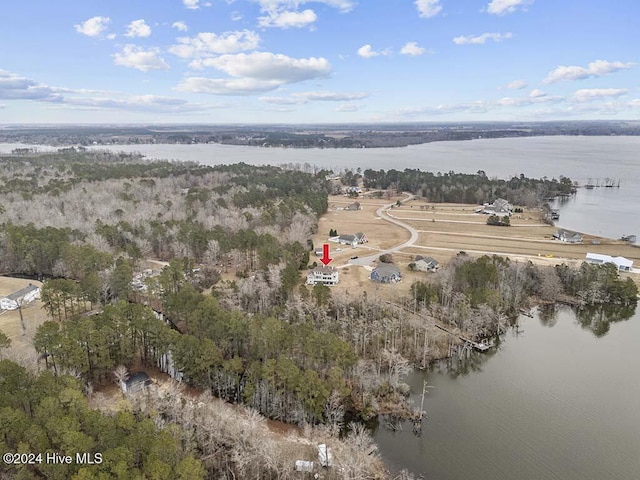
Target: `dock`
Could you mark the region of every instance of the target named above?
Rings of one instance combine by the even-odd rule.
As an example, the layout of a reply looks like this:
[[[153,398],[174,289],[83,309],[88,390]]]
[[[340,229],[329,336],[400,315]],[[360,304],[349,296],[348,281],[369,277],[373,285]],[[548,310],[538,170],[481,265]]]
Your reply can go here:
[[[469,346],[479,351],[483,352],[489,350],[491,347],[491,345],[485,342],[476,342],[470,339],[468,339],[458,334],[454,333],[442,326],[435,324],[435,327],[452,335],[456,337],[465,342],[465,346]]]

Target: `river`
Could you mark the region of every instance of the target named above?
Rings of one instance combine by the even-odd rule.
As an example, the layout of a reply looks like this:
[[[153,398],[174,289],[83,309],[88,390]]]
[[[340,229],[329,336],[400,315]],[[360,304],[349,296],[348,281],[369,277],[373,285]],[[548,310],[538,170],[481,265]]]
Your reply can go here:
[[[640,315],[611,325],[608,333],[603,334],[602,325],[592,326],[602,336],[598,337],[590,329],[582,327],[570,309],[562,307],[554,319],[542,321],[539,315],[520,319],[521,334],[511,330],[496,352],[487,354],[476,353],[470,362],[470,374],[449,374],[446,367],[427,374],[416,372],[408,378],[413,392],[421,392],[424,377],[432,387],[425,397],[426,418],[420,438],[412,434],[412,424],[404,424],[402,431],[392,431],[382,427],[376,432],[375,439],[387,464],[395,470],[405,468],[429,480],[534,480],[631,480],[640,478],[640,357],[637,353],[637,341],[640,336]],[[420,396],[415,394],[412,399],[420,406]]]
[[[534,178],[567,176],[583,185],[590,181],[602,183],[608,178],[620,183],[620,188],[596,188],[592,190],[580,189],[577,195],[559,205],[561,216],[557,226],[586,233],[613,238],[618,238],[626,234],[640,234],[640,216],[637,212],[640,198],[640,137],[608,136],[604,137],[552,136],[543,137],[488,139],[465,141],[436,142],[402,148],[360,149],[304,149],[248,147],[213,144],[177,145],[120,145],[92,147],[118,151],[139,152],[148,157],[197,162],[210,165],[243,162],[256,165],[304,164],[313,167],[341,170],[347,168],[395,169],[416,168],[429,171],[474,173],[483,169],[489,177],[507,178],[521,174]],[[0,153],[22,146],[17,144],[0,144]]]

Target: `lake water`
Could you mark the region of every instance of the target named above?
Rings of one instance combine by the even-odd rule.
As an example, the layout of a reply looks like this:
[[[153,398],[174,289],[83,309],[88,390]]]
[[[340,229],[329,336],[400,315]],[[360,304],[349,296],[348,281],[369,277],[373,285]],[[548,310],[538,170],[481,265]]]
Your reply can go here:
[[[403,425],[402,431],[391,431],[382,427],[376,432],[375,439],[387,464],[395,470],[405,468],[430,480],[512,480],[516,479],[575,480],[631,480],[640,478],[640,357],[637,353],[637,342],[640,337],[640,316],[611,325],[608,334],[598,338],[589,330],[579,326],[572,311],[566,308],[552,321],[541,322],[540,318],[521,318],[521,335],[510,332],[495,354],[476,354],[471,362],[471,373],[454,376],[444,371],[427,374],[420,372],[412,374],[409,380],[413,392],[421,392],[424,377],[432,387],[425,399],[426,418],[420,438],[415,436],[409,423]],[[420,405],[419,395],[413,395],[416,405]]]
[[[374,436],[384,459],[395,470],[405,468],[430,480],[631,480],[640,478],[640,363],[637,344],[640,334],[640,314],[611,326],[607,334],[598,323],[599,337],[579,324],[573,312],[565,308],[552,320],[522,318],[523,334],[508,333],[497,352],[474,355],[467,367],[471,373],[453,376],[445,370],[426,374],[431,388],[424,405],[429,417],[424,423],[422,437],[414,437],[410,424],[395,433],[380,427]],[[621,188],[580,189],[577,195],[561,205],[560,227],[616,238],[624,234],[640,234],[640,158],[640,137],[538,137],[534,138],[481,140],[462,142],[440,142],[398,149],[326,150],[267,149],[217,145],[151,145],[111,146],[109,150],[141,152],[148,157],[216,164],[243,162],[250,164],[304,164],[330,169],[357,168],[390,169],[419,168],[423,170],[473,173],[481,169],[491,176],[505,178],[522,173],[529,177],[556,177],[564,175],[585,185],[588,180],[621,179]],[[408,378],[413,392],[420,392],[425,374],[418,372]],[[0,145],[0,152],[9,152],[18,145]]]
[[[640,203],[640,137],[623,137],[615,136],[599,137],[553,136],[545,137],[491,139],[451,142],[438,142],[401,148],[363,149],[297,149],[248,147],[213,144],[183,145],[122,145],[94,148],[106,148],[117,151],[139,152],[148,157],[198,162],[210,165],[242,162],[255,165],[306,164],[311,167],[341,170],[347,168],[397,169],[416,168],[429,171],[474,173],[483,169],[489,177],[507,178],[521,174],[534,178],[566,176],[585,185],[589,180],[602,182],[606,179],[620,180],[620,188],[598,188],[591,190],[581,189],[576,196],[561,205],[560,227],[617,239],[626,234],[640,234],[640,215],[637,210]],[[18,145],[0,145],[0,152],[9,152]]]

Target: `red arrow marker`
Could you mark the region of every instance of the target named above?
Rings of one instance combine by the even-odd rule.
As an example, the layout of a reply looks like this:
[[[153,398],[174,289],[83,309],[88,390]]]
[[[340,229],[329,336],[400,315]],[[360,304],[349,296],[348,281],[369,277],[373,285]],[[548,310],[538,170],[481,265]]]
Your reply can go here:
[[[323,246],[323,255],[321,259],[320,257],[320,261],[326,266],[333,260],[330,256],[329,251],[329,245],[330,244],[326,243]]]

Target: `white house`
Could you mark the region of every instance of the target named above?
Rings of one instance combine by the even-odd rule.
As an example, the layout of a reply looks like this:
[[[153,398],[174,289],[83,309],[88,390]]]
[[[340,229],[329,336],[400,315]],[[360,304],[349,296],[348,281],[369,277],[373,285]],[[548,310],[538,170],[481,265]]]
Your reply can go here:
[[[553,238],[564,242],[571,243],[582,243],[583,239],[582,234],[562,229],[560,229],[553,233]]]
[[[439,267],[439,262],[431,257],[427,257],[417,256],[414,263],[415,265],[415,270],[429,272],[436,272]]]
[[[494,204],[485,203],[482,207],[478,212],[490,215],[505,216],[509,216],[512,214],[513,206],[506,200],[501,198],[497,198],[493,203]]]
[[[40,287],[30,284],[29,285],[0,299],[0,309],[5,310],[15,310],[35,300],[40,298]]]
[[[319,266],[310,271],[307,276],[307,284],[310,285],[322,284],[330,286],[334,286],[338,284],[339,280],[339,275],[338,270],[332,267],[326,266]]]
[[[615,265],[619,271],[631,271],[633,268],[633,261],[620,256],[616,257],[612,257],[608,255],[599,254],[595,253],[586,253],[586,262],[593,264],[600,264],[611,263]]]

